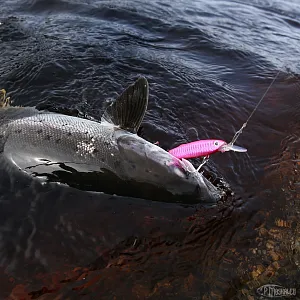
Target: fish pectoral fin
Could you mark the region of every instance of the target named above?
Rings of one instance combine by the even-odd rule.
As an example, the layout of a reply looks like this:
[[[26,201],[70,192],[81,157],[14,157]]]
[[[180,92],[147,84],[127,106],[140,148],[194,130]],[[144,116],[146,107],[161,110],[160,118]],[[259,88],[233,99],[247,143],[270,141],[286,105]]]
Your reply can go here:
[[[131,85],[113,102],[107,107],[102,117],[102,121],[110,122],[114,124],[125,130],[129,131],[136,134],[144,117],[144,116],[147,109],[149,92],[149,87],[146,78],[140,77],[135,83]]]

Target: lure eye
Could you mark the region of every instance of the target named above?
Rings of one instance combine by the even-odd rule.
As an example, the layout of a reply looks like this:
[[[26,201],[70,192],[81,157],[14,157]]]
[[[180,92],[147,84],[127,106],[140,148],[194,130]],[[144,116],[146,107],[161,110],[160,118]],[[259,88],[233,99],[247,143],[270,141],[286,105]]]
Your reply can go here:
[[[215,141],[214,144],[215,146],[219,146],[219,142],[217,141]]]

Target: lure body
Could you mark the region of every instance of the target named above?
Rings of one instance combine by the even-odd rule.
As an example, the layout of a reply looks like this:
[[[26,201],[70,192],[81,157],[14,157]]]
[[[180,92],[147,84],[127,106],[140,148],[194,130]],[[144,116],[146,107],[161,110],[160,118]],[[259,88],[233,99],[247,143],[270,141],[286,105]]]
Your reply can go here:
[[[183,144],[177,147],[170,150],[169,149],[169,153],[177,158],[182,159],[182,158],[186,159],[207,156],[214,153],[219,151],[223,153],[223,146],[227,145],[226,141],[213,139],[208,139],[206,140],[201,140],[185,144]]]

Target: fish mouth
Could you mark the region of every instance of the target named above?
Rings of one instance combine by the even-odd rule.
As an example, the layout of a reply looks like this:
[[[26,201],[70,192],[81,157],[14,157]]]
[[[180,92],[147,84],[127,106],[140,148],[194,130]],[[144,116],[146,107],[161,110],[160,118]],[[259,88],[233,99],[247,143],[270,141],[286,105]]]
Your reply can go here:
[[[180,159],[182,160],[179,160],[181,168],[189,175],[194,173],[199,179],[199,186],[203,184],[206,185],[207,189],[213,194],[219,194],[215,197],[218,198],[218,201],[225,201],[229,196],[233,195],[233,191],[231,190],[229,185],[225,180],[220,174],[217,174],[217,171],[214,171],[207,166],[208,165],[204,166],[198,171],[197,170],[191,162],[185,159]]]
[[[206,165],[207,166],[202,167],[201,171],[200,171],[202,176],[212,185],[215,187],[220,195],[220,197],[219,201],[225,202],[223,201],[225,201],[234,194],[233,190],[230,187],[229,183],[227,183],[225,179],[221,174]]]

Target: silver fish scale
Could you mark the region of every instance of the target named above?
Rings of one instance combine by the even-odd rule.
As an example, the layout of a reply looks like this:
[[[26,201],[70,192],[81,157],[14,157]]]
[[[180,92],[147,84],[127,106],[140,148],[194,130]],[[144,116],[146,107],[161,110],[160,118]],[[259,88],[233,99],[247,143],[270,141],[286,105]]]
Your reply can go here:
[[[8,123],[6,132],[7,140],[5,148],[20,149],[20,143],[26,153],[35,156],[39,159],[47,159],[51,161],[62,162],[69,162],[88,165],[90,164],[95,171],[96,166],[104,166],[109,169],[117,164],[118,152],[117,146],[113,137],[117,128],[110,124],[102,124],[92,121],[64,115],[45,113],[29,117],[16,120]]]

